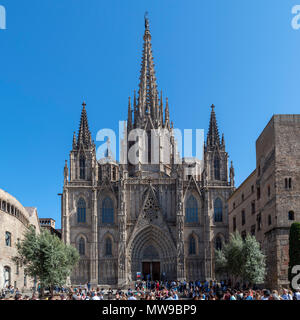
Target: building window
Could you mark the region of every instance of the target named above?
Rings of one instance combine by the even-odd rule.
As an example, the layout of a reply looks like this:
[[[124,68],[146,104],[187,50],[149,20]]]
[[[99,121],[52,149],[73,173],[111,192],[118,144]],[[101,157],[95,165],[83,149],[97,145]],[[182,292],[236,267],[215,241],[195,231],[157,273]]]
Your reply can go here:
[[[292,178],[285,178],[285,189],[291,189],[292,187]]]
[[[81,255],[85,255],[85,241],[83,237],[82,236],[79,240],[79,254]]]
[[[271,215],[268,215],[268,225],[271,225],[272,224],[272,220]]]
[[[111,199],[111,198],[108,197],[104,199],[102,205],[102,223],[109,224],[115,223],[114,222],[114,214],[113,203]]]
[[[243,193],[241,197],[243,203],[244,200],[244,195]]]
[[[235,201],[233,204],[233,209],[237,208],[236,207]]]
[[[80,167],[80,179],[85,179],[85,158],[82,154],[80,157],[79,163]]]
[[[220,180],[220,161],[218,157],[215,157],[214,162],[214,174],[215,180]]]
[[[217,236],[215,242],[215,249],[218,250],[222,250],[222,241],[220,236]]]
[[[251,188],[251,193],[254,193],[254,185],[252,185]]]
[[[257,230],[260,231],[261,229],[261,216],[260,212],[257,216]]]
[[[111,256],[112,254],[112,240],[109,238],[107,238],[105,242],[105,255],[107,256]]]
[[[252,225],[251,228],[251,235],[254,236],[255,236],[256,225]]]
[[[254,214],[255,212],[255,201],[254,199],[251,203],[251,213]]]
[[[189,241],[189,254],[191,255],[196,254],[196,242],[194,236],[190,236]]]
[[[246,231],[242,231],[241,236],[243,240],[244,242],[246,238]]]
[[[261,169],[259,165],[258,167],[258,175],[259,177],[261,173]]]
[[[236,217],[233,217],[233,230],[235,233],[236,229]]]
[[[82,198],[80,198],[77,204],[77,222],[80,223],[85,223],[86,221],[86,203],[84,199]]]
[[[295,220],[294,213],[294,211],[289,211],[288,214],[288,219],[292,221],[293,220]]]
[[[261,199],[260,198],[260,187],[257,187],[257,200]]]
[[[2,203],[2,210],[5,211],[6,211],[6,203],[4,200]]]
[[[27,276],[28,275],[24,274],[24,287],[27,287]]]
[[[188,199],[186,203],[186,207],[185,212],[186,210],[185,217],[185,221],[188,223],[198,222],[198,208],[197,201],[193,195],[191,195]]]
[[[269,185],[267,191],[268,189],[268,197],[270,197],[271,191],[270,187]]]
[[[214,221],[217,222],[222,222],[223,208],[222,202],[220,198],[217,198],[214,203]]]
[[[12,247],[11,246],[11,233],[7,231],[5,233],[5,242],[6,246]]]
[[[246,219],[245,214],[245,210],[242,210],[241,214],[242,216],[242,225],[245,225]]]

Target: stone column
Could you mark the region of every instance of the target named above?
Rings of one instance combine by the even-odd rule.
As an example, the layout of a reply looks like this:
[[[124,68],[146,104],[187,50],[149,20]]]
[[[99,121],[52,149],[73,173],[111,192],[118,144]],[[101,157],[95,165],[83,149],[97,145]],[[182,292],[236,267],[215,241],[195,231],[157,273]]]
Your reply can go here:
[[[180,180],[177,187],[177,210],[176,217],[177,239],[177,280],[182,281],[185,279],[185,268],[184,247],[184,232],[183,228],[184,224],[183,201],[183,190],[182,181],[180,178]]]
[[[64,186],[63,195],[63,206],[62,210],[63,222],[63,227],[62,225],[63,231],[63,240],[65,244],[70,244],[70,231],[69,212],[69,192],[67,188],[65,187]]]
[[[127,276],[126,268],[127,264],[126,257],[126,226],[125,203],[125,184],[123,179],[120,183],[119,201],[118,216],[119,233],[118,254],[118,265],[117,263],[118,271],[118,286],[121,287],[126,284],[127,284],[127,279],[126,274]]]
[[[90,267],[90,282],[93,286],[98,284],[98,236],[97,230],[98,232],[97,205],[97,189],[95,188],[93,189],[92,202],[92,241],[91,246]]]

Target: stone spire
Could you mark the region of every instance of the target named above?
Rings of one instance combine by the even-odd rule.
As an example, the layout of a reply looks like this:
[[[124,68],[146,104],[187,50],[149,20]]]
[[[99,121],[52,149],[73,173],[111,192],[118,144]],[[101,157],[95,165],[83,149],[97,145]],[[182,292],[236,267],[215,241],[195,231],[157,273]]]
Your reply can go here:
[[[220,139],[219,134],[216,117],[214,109],[216,107],[213,105],[210,107],[212,108],[209,126],[209,129],[207,137],[207,148],[212,148],[216,146],[220,147]]]
[[[73,137],[73,143],[72,147],[73,145],[73,150],[76,149],[77,145],[77,142],[76,133],[74,130]]]
[[[82,109],[80,123],[78,135],[77,140],[77,145],[78,149],[82,144],[85,148],[87,148],[91,147],[92,143],[91,135],[88,124],[86,109],[85,108],[86,104],[84,101],[82,104]]]
[[[231,161],[230,172],[230,185],[233,186],[234,186],[235,182],[234,181],[235,174],[234,172],[233,161]]]
[[[139,90],[138,105],[140,117],[144,118],[147,113],[151,115],[151,117],[155,117],[157,105],[156,106],[157,87],[154,66],[152,53],[151,36],[149,28],[149,21],[147,15],[145,15],[145,24],[144,41],[142,59],[141,69],[140,76]],[[156,120],[155,118],[151,120]]]
[[[165,115],[165,125],[164,123],[165,128],[170,129],[170,124],[169,109],[168,98],[166,98],[166,102]]]
[[[162,126],[163,124],[163,95],[161,90],[160,102],[159,111],[159,121]]]
[[[132,128],[132,112],[131,103],[131,99],[129,96],[128,105],[128,115],[127,126],[129,132]]]

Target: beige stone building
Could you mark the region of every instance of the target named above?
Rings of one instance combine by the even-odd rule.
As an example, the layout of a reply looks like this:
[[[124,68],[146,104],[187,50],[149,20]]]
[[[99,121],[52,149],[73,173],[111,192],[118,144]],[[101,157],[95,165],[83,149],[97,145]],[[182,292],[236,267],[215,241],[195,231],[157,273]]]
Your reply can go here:
[[[16,287],[21,290],[31,288],[34,284],[34,280],[27,277],[22,266],[17,265],[12,261],[12,257],[16,256],[17,252],[16,245],[18,241],[22,240],[25,233],[30,225],[34,226],[34,227],[39,234],[40,230],[40,227],[36,208],[32,207],[23,207],[21,203],[15,198],[0,188],[0,235],[1,239],[0,244],[0,290],[10,285]]]
[[[300,115],[274,115],[256,141],[256,168],[250,175],[231,196],[228,201],[229,215],[229,232],[237,230],[244,236],[248,233],[255,235],[267,257],[267,271],[266,284],[272,288],[288,285],[288,237],[290,225],[295,221],[300,221]]]
[[[56,229],[55,227],[56,221],[54,219],[50,218],[40,218],[39,221],[41,229],[41,230],[45,229],[49,231],[52,235],[56,235],[57,237],[61,238],[61,229]]]
[[[202,151],[204,155],[203,159],[184,159],[179,162],[170,114],[168,99],[164,102],[157,88],[152,53],[151,38],[148,19],[145,19],[144,43],[138,97],[134,93],[133,103],[129,99],[127,127],[128,137],[133,129],[142,129],[148,134],[148,150],[145,160],[143,152],[136,153],[138,160],[135,164],[130,161],[126,164],[115,161],[108,149],[104,158],[96,160],[96,150],[89,130],[85,105],[83,105],[78,135],[74,135],[69,165],[66,161],[64,172],[64,182],[62,198],[62,240],[78,248],[81,258],[71,278],[73,284],[88,283],[117,285],[121,287],[136,279],[137,272],[141,272],[143,277],[149,274],[152,279],[204,280],[214,278],[214,247],[220,248],[228,236],[228,224],[227,199],[234,189],[233,167],[228,173],[228,155],[225,149],[225,140],[219,134],[214,106],[212,108],[207,139]],[[154,128],[157,134],[159,147],[155,148],[154,144],[150,138]],[[144,150],[146,142],[139,138],[137,142],[139,150]],[[133,145],[129,138],[123,140],[123,144]],[[153,156],[158,160],[152,162]],[[126,151],[122,156],[127,157]]]

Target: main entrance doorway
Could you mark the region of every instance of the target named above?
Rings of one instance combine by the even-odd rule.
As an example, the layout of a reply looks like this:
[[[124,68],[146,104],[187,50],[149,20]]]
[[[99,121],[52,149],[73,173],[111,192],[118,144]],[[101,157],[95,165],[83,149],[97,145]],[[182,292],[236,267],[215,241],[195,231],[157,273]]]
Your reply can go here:
[[[150,274],[150,280],[155,280],[153,281],[160,280],[160,262],[155,262],[151,261],[149,262],[143,262],[142,265],[142,270],[143,278],[144,280],[148,280]]]

